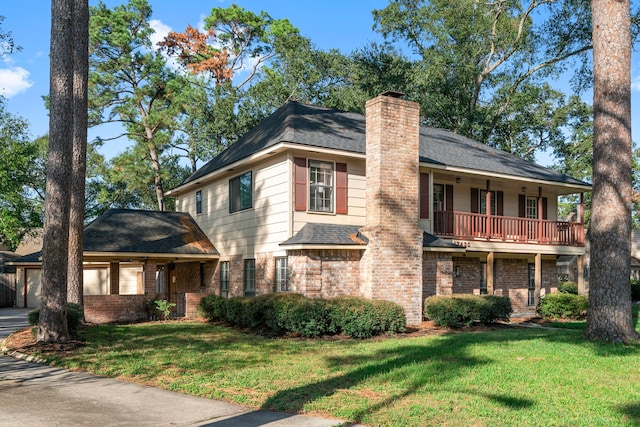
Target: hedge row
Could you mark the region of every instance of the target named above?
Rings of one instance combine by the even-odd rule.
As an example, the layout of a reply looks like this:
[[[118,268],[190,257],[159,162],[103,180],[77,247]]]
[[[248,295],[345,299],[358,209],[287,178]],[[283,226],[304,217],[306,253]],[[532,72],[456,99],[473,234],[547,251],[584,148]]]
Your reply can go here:
[[[433,296],[426,299],[424,307],[424,317],[429,320],[433,320],[436,325],[445,327],[458,328],[464,326],[469,326],[477,321],[483,323],[494,323],[498,321],[508,321],[512,312],[512,307],[509,298],[504,296],[486,295],[479,296],[469,295],[460,295],[455,297],[443,296]]]
[[[538,304],[537,311],[541,316],[546,318],[581,319],[586,316],[588,301],[587,295],[576,295],[568,293],[559,292],[548,294],[541,298]]]
[[[397,304],[391,302],[353,297],[340,297],[332,299],[307,298],[302,295],[293,293],[274,293],[251,298],[235,297],[227,299],[213,295],[202,298],[200,308],[207,318],[213,321],[221,321],[233,326],[249,328],[256,331],[279,335],[290,333],[295,333],[305,337],[313,337],[343,333],[354,338],[367,338],[378,334],[405,332],[406,324],[404,309]]]

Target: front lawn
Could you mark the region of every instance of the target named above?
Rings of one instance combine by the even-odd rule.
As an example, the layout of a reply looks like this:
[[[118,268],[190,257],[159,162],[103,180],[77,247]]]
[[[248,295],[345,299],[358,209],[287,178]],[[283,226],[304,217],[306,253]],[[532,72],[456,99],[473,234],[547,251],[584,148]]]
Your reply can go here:
[[[95,326],[83,330],[88,344],[78,351],[56,359],[55,364],[209,398],[226,400],[255,408],[330,416],[375,426],[427,426],[431,425],[470,426],[537,426],[640,425],[640,345],[616,346],[585,341],[580,331],[564,329],[502,327],[479,332],[465,332],[404,338],[384,338],[371,340],[268,338],[251,335],[221,326],[194,322],[159,322],[122,326]]]

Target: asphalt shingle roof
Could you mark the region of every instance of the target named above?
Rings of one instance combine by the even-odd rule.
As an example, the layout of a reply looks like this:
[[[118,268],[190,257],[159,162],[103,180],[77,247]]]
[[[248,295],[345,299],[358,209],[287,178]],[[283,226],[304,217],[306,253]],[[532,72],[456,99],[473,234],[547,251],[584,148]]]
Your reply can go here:
[[[363,245],[363,250],[368,242],[367,238],[359,232],[360,226],[313,223],[307,223],[292,237],[279,245]]]
[[[208,238],[189,214],[180,212],[151,211],[124,209],[111,209],[84,228],[84,252],[121,252],[164,253],[194,255],[208,254],[215,255],[219,254]]]
[[[333,149],[365,155],[366,138],[365,115],[330,109],[289,101],[270,116],[262,121],[224,151],[185,180],[183,184],[189,183],[251,155],[282,142],[298,144],[306,146]],[[590,185],[576,179],[522,159],[505,152],[446,130],[421,126],[419,158],[421,162],[487,172],[575,185]]]
[[[281,243],[282,246],[293,245],[358,245],[367,246],[369,239],[359,231],[362,226],[313,223],[307,223],[291,238]],[[462,247],[423,231],[423,247],[428,248],[462,249]]]
[[[122,209],[111,209],[105,213],[84,228],[84,252],[129,253],[160,254],[193,255],[218,255],[218,252],[208,238],[189,214],[178,212],[168,212]],[[13,262],[20,263],[39,262],[43,252],[39,251],[22,257],[16,258]]]

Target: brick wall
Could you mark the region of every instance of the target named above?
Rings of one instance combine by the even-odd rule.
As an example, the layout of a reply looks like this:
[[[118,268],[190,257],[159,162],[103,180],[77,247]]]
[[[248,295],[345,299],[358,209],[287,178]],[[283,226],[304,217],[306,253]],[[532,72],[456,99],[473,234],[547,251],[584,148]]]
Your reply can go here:
[[[345,295],[356,296],[360,295],[360,262],[362,255],[362,251],[346,250],[296,250],[289,251],[288,262],[290,273],[290,285],[291,291],[301,293],[309,297],[331,298]]]
[[[482,276],[481,264],[479,258],[463,257],[453,257],[454,270],[459,267],[460,272],[460,276],[453,275],[453,294],[479,294],[480,287]]]
[[[244,260],[242,255],[234,255],[229,257],[229,297],[240,296],[244,296]]]
[[[146,320],[146,312],[144,306],[147,301],[154,299],[154,296],[142,295],[84,295],[83,299],[84,307],[85,320],[90,323],[114,323],[133,322],[142,320]]]
[[[366,103],[366,207],[367,211],[366,224],[362,232],[370,239],[362,259],[361,274],[361,292],[363,297],[395,301],[404,307],[409,325],[420,323],[422,315],[422,231],[418,225],[419,209],[419,104],[388,96],[379,96]]]
[[[435,295],[452,295],[453,291],[453,260],[451,254],[447,253],[433,252],[425,252],[423,255],[423,269],[422,273],[423,281],[423,288],[424,298]]]
[[[525,259],[495,259],[494,294],[508,296],[510,299],[514,313],[530,313],[536,310],[528,305],[528,266],[529,262]]]

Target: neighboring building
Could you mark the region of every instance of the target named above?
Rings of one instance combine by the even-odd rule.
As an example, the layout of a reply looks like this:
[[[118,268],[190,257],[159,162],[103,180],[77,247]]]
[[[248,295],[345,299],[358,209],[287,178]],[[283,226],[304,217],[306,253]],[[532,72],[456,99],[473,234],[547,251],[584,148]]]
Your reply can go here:
[[[557,284],[556,262],[559,256],[576,256],[581,264],[584,253],[583,206],[577,206],[576,221],[557,220],[557,197],[591,191],[590,185],[445,130],[419,127],[419,106],[389,93],[368,101],[366,116],[289,102],[166,195],[175,197],[177,210],[190,213],[220,254],[207,290],[224,296],[255,295],[288,290],[312,296],[354,295],[396,301],[406,309],[408,324],[420,323],[424,298],[429,296],[465,293],[507,295],[517,314],[533,314],[540,294],[553,291]]]

